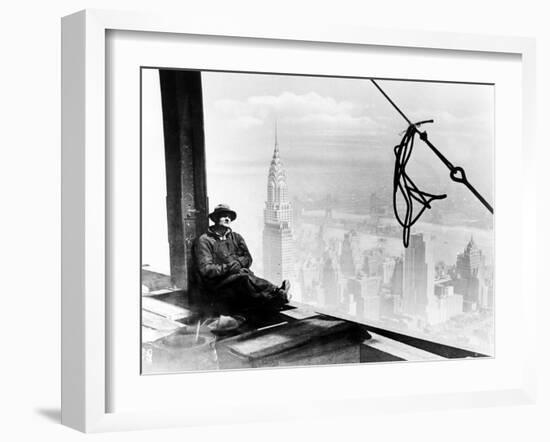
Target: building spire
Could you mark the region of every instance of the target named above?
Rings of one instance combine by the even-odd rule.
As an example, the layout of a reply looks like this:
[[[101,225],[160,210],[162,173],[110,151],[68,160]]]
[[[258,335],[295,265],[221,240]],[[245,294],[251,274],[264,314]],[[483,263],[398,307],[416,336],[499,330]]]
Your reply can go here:
[[[473,234],[471,234],[471,238],[466,247],[466,251],[469,251],[475,248],[476,248],[475,245],[474,241]]]
[[[274,154],[274,158],[278,157],[279,155],[278,139],[277,128],[277,120],[275,120],[275,139]]]

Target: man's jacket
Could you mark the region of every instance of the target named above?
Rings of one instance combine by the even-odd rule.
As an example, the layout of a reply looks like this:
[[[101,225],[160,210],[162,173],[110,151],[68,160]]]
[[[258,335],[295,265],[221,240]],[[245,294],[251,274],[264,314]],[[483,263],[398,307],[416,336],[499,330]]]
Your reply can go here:
[[[207,287],[212,288],[220,287],[234,279],[236,274],[243,268],[248,269],[252,263],[252,258],[243,237],[230,229],[223,237],[218,234],[210,227],[208,231],[199,237],[195,245],[195,256],[197,268],[202,281]]]

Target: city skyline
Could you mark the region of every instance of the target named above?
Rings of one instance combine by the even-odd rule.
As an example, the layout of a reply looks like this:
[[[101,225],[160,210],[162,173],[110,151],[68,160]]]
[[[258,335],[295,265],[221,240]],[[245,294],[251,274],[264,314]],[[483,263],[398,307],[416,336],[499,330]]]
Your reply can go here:
[[[484,264],[484,257],[471,238],[456,255],[456,261],[450,265],[431,259],[430,241],[425,241],[422,233],[412,235],[411,244],[402,256],[390,255],[381,243],[373,248],[358,247],[358,234],[354,230],[345,233],[343,241],[325,237],[326,224],[322,224],[311,231],[310,235],[302,236],[298,241],[298,249],[306,252],[298,263],[298,281],[302,291],[302,301],[324,309],[333,309],[336,314],[383,327],[421,335],[452,345],[467,347],[486,354],[492,354],[494,294],[492,284],[492,267]],[[466,274],[462,273],[464,255],[473,255],[479,257],[479,262],[473,265],[477,270]]]
[[[293,190],[287,186],[285,170],[280,155],[276,128],[273,156],[267,174],[266,200],[264,210],[263,270],[265,276],[279,283],[285,278],[292,279],[296,299],[355,319],[409,332],[426,333],[435,328],[455,327],[446,337],[446,343],[465,346],[487,354],[492,354],[492,311],[494,304],[492,277],[484,277],[493,270],[485,264],[485,257],[475,242],[472,233],[462,252],[456,251],[455,262],[451,264],[435,259],[431,240],[433,236],[421,232],[412,234],[410,244],[398,257],[384,250],[389,237],[380,237],[376,247],[366,248],[360,246],[360,233],[354,228],[339,228],[345,232],[342,240],[325,237],[327,229],[334,221],[330,198],[320,200],[324,206],[322,218],[300,208],[293,209],[288,199]],[[450,325],[467,319],[472,327],[471,314],[477,315],[472,333]],[[301,230],[304,224],[320,228],[313,241],[304,238]],[[372,198],[376,207],[380,211],[377,198]],[[283,269],[289,267],[293,270],[284,275]],[[356,225],[357,230],[364,230],[365,226]],[[299,232],[299,238],[294,238],[293,232]],[[430,336],[437,339],[445,334],[441,331],[438,337]]]

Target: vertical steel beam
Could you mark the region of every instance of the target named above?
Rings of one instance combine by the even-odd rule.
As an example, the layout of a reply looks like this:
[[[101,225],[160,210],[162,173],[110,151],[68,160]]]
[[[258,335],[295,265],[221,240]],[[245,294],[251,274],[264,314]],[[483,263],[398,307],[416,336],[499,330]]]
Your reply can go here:
[[[208,210],[206,186],[204,139],[204,130],[201,75],[200,71],[159,70],[161,90],[164,133],[167,189],[166,201],[167,205],[168,234],[172,283],[187,292],[189,288],[189,281],[192,276],[192,245],[196,237],[204,232],[208,226]]]

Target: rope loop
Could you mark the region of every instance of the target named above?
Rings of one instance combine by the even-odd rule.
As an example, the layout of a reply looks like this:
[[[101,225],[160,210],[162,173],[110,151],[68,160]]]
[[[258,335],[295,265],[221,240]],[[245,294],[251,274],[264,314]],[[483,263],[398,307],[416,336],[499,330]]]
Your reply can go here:
[[[406,172],[406,166],[413,152],[415,135],[419,133],[417,127],[425,122],[420,122],[409,125],[399,145],[394,147],[394,153],[396,158],[395,162],[393,186],[393,206],[396,219],[403,228],[403,241],[404,247],[408,247],[411,227],[416,223],[425,210],[431,208],[430,204],[433,200],[444,199],[448,195],[444,194],[438,195],[425,192],[419,189]],[[398,195],[400,193],[405,204],[405,212],[403,217],[399,212],[398,202]],[[421,206],[414,215],[415,202]]]

